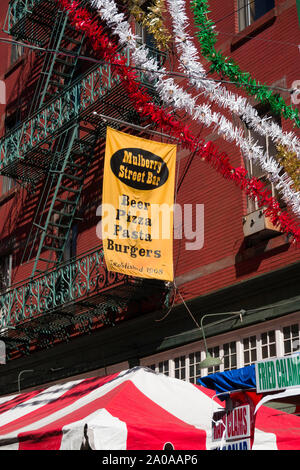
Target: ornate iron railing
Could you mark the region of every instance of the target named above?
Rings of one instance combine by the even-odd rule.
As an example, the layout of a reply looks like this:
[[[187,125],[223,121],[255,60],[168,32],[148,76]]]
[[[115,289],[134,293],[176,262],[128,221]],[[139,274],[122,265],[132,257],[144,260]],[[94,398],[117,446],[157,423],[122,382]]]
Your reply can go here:
[[[104,260],[102,248],[97,248],[74,259],[60,265],[56,268],[50,271],[33,279],[28,279],[8,289],[0,295],[0,332],[4,329],[16,327],[21,323],[61,309],[76,302],[83,301],[104,293],[109,293],[115,288],[126,283],[128,278],[124,275],[117,273],[107,271]]]
[[[16,128],[4,135],[0,140],[0,172],[5,173],[6,168],[17,165],[19,163],[26,164],[26,156],[44,145],[60,133],[83,115],[90,107],[94,105],[118,84],[120,83],[119,75],[113,74],[111,64],[97,66],[86,74],[81,76],[76,82],[68,87],[44,106],[37,112],[24,121]],[[142,74],[141,81],[145,86],[152,86]],[[128,49],[123,52],[129,60]],[[152,53],[157,53],[162,58],[160,51],[153,50]]]

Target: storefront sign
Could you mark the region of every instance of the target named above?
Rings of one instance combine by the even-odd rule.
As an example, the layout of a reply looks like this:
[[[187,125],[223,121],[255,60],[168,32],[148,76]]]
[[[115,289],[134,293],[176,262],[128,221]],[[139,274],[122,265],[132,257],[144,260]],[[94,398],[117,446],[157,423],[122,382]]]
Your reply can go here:
[[[222,438],[226,428],[226,411],[225,409],[220,411],[214,412],[212,422],[212,441],[215,442],[220,441]]]
[[[296,355],[270,359],[256,363],[255,367],[256,373],[256,383],[257,393],[281,390],[300,386],[300,355],[294,354]]]
[[[237,441],[227,442],[221,445],[222,446],[214,449],[212,450],[230,450],[234,451],[247,450],[251,450],[251,446],[250,439],[244,439]]]
[[[237,407],[227,413],[226,420],[226,441],[236,440],[242,438],[250,437],[250,405],[243,405],[238,407]]]
[[[108,270],[122,273],[127,275],[145,278],[153,278],[168,281],[173,281],[173,224],[175,169],[176,165],[176,145],[166,144],[140,138],[107,127],[107,133],[104,170],[102,208],[102,235],[105,261]]]
[[[233,410],[222,410],[214,413],[212,423],[212,441],[215,442],[221,441],[224,438],[227,442],[236,441],[239,439],[244,439],[250,437],[251,433],[250,420],[250,405],[243,405],[232,409]]]

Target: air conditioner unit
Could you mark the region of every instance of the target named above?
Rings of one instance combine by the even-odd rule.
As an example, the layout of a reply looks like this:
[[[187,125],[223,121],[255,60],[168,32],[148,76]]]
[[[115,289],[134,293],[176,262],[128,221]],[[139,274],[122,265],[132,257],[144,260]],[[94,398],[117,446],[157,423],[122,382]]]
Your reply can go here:
[[[280,231],[279,227],[274,226],[269,218],[264,214],[263,209],[260,209],[250,213],[243,217],[243,226],[244,236],[248,237],[256,235],[260,238],[268,238],[277,235]]]

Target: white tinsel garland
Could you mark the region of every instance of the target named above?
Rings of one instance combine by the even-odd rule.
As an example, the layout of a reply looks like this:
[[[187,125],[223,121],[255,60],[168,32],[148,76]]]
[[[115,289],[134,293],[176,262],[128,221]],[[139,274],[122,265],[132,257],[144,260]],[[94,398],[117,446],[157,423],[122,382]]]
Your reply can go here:
[[[136,65],[142,67],[150,78],[155,80],[154,84],[163,102],[175,108],[188,111],[192,118],[199,121],[207,127],[214,126],[215,131],[222,137],[230,142],[235,141],[240,147],[242,152],[247,158],[255,160],[268,174],[269,178],[276,186],[286,203],[288,203],[296,214],[300,217],[300,194],[294,192],[291,187],[293,182],[287,174],[280,175],[282,168],[273,158],[263,153],[263,150],[254,143],[244,138],[242,130],[234,128],[231,122],[218,113],[212,112],[209,105],[197,105],[194,98],[174,83],[173,79],[169,78],[165,78],[166,72],[165,68],[160,68],[157,62],[154,58],[149,57],[147,48],[143,45],[138,47],[136,43],[136,38],[133,34],[130,26],[122,13],[119,13],[114,0],[91,0],[92,4],[98,9],[102,17],[112,29],[114,33],[118,36],[122,45],[128,46],[132,53],[132,59]]]
[[[191,84],[197,88],[204,90],[204,95],[222,107],[227,108],[238,116],[257,133],[263,136],[267,136],[278,144],[281,144],[297,154],[300,159],[300,144],[299,140],[294,133],[283,132],[280,126],[273,121],[269,121],[269,118],[261,118],[255,108],[251,106],[247,99],[230,92],[220,84],[206,78],[206,71],[202,65],[196,48],[193,43],[192,38],[187,34],[188,24],[188,18],[186,14],[185,4],[185,0],[167,0],[168,6],[172,19],[175,36],[175,43],[180,54],[181,68],[186,74]]]

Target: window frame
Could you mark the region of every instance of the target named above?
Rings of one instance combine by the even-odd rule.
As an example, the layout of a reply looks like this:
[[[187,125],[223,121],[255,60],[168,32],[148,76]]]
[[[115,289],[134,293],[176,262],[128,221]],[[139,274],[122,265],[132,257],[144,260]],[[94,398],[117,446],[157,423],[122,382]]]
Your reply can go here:
[[[257,2],[262,0],[237,0],[237,19],[238,31],[241,32],[253,24],[276,7],[276,0],[269,0],[273,2],[272,6],[268,7],[265,4],[264,11],[257,17],[256,14]]]
[[[284,356],[283,332],[283,328],[294,324],[298,324],[299,334],[300,338],[300,310],[281,318],[268,321],[245,328],[239,331],[225,333],[214,337],[206,338],[208,349],[219,347],[219,357],[223,360],[224,352],[224,345],[232,342],[236,342],[236,365],[233,369],[241,368],[259,361],[263,360],[262,353],[262,341],[261,337],[264,333],[275,330],[276,357],[280,357]],[[173,349],[147,357],[143,357],[140,361],[141,366],[148,367],[152,366],[152,370],[158,373],[158,364],[162,361],[169,361],[169,376],[175,378],[175,359],[185,355],[185,381],[190,381],[190,355],[200,352],[201,362],[206,356],[204,342],[201,340],[194,343]],[[256,352],[257,360],[245,365],[243,344],[243,340],[252,336],[256,336]],[[200,377],[204,377],[209,373],[208,369],[201,369],[201,373]],[[224,372],[224,361],[219,368],[220,372]]]
[[[14,65],[23,57],[25,50],[24,46],[20,44],[14,43],[11,44],[10,63],[10,67],[12,67]]]
[[[285,202],[281,198],[280,194],[276,188],[276,184],[270,181],[268,177],[267,172],[262,169],[251,159],[246,158],[242,152],[243,161],[245,169],[247,170],[249,177],[256,177],[258,181],[262,181],[271,192],[272,197],[276,198],[280,204],[281,208],[285,208],[286,206]],[[275,158],[275,155],[270,150],[272,147],[272,139],[268,135],[262,136],[249,127],[243,119],[239,119],[239,122],[244,131],[245,138],[249,141],[250,145],[258,142],[258,146],[262,147],[267,156]],[[261,209],[258,204],[258,201],[246,196],[247,205],[246,214],[250,214]],[[271,114],[270,110],[263,109],[259,106],[256,107],[257,111],[261,117],[266,117],[270,114],[270,120],[272,120],[281,126],[281,119]],[[259,140],[265,140],[263,146]]]

